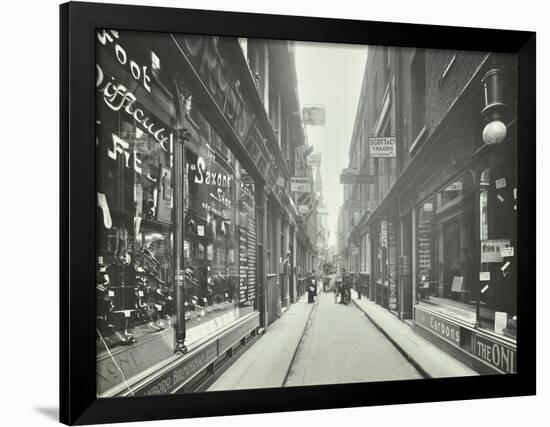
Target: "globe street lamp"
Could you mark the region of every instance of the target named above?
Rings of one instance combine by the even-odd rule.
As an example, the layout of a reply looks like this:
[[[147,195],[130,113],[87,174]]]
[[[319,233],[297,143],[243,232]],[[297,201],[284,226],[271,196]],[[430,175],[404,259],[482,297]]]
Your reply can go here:
[[[507,133],[507,129],[506,125],[503,121],[506,108],[504,101],[504,87],[503,72],[502,68],[493,68],[486,73],[482,80],[485,96],[485,106],[481,113],[486,123],[482,133],[483,141],[488,145],[500,144],[505,138]]]

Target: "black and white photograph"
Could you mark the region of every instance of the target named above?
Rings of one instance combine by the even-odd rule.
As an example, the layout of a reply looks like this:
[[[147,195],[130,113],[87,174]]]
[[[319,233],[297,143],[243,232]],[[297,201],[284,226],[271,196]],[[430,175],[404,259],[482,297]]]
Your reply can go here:
[[[99,29],[96,35],[96,218],[97,396],[104,398],[198,392],[468,376],[516,374],[519,353],[515,347],[522,321],[517,312],[517,200],[517,56],[501,53],[325,43]]]
[[[546,225],[550,176],[546,121],[548,46],[550,38],[543,5],[535,2],[405,0],[316,2],[231,0],[117,0],[77,1],[30,0],[4,4],[2,67],[2,153],[3,333],[1,360],[2,426],[102,425],[142,422],[144,426],[237,427],[325,426],[516,427],[545,417],[549,379],[546,303],[550,297],[546,281],[549,229]]]

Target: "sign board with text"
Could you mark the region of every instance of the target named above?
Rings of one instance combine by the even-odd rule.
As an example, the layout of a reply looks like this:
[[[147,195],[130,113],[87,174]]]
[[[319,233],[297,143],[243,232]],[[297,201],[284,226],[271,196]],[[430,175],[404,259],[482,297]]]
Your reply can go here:
[[[517,364],[516,349],[512,346],[496,340],[483,336],[476,334],[472,341],[472,353],[485,362],[502,372],[512,374],[517,372]]]
[[[369,153],[370,157],[377,158],[389,158],[396,157],[396,137],[369,137]]]
[[[294,192],[304,193],[308,193],[312,191],[312,179],[309,177],[292,177],[291,180],[291,191]]]
[[[360,175],[358,171],[349,169],[343,169],[340,175],[340,184],[375,184],[375,175]]]
[[[451,289],[452,292],[464,292],[466,291],[465,286],[464,277],[460,276],[454,276],[453,279]]]
[[[459,325],[450,322],[432,312],[422,310],[418,306],[414,308],[414,318],[415,324],[420,326],[430,331],[442,339],[458,347],[461,345],[461,329]]]
[[[491,239],[487,240],[481,240],[481,263],[498,263],[503,261],[502,255],[503,249],[506,254],[507,249],[506,248],[510,247],[510,239]]]
[[[307,156],[307,166],[320,166],[321,164],[321,153],[313,153]]]
[[[305,125],[312,125],[321,126],[325,125],[326,117],[325,108],[318,106],[311,106],[309,107],[304,107],[302,110],[302,120]]]

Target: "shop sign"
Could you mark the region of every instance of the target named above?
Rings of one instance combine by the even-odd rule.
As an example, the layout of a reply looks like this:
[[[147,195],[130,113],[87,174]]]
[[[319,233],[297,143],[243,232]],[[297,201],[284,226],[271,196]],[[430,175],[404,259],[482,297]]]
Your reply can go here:
[[[191,164],[186,163],[186,173],[192,172],[193,178],[193,182],[196,184],[203,184],[225,188],[230,189],[231,187],[231,176],[221,172],[207,169],[206,162],[202,156],[198,156],[196,162]]]
[[[316,106],[312,106],[310,107],[304,107],[302,110],[302,120],[305,125],[314,125],[321,126],[325,125],[326,115],[324,107]]]
[[[504,248],[510,247],[510,239],[492,239],[488,240],[481,240],[481,263],[497,263],[503,261],[501,253]]]
[[[172,392],[186,383],[193,375],[197,373],[217,358],[217,344],[214,342],[204,349],[200,350],[194,355],[190,357],[173,369],[165,373],[151,383],[134,393],[137,396],[147,396],[167,394]]]
[[[151,81],[148,70],[148,66],[144,66],[137,63],[137,61],[129,56],[125,48],[120,44],[118,31],[112,30],[106,30],[104,29],[97,32],[97,38],[101,45],[111,47],[114,55],[121,66],[126,68],[131,74],[134,79],[139,83],[149,92],[151,92]]]
[[[219,108],[243,142],[254,121],[255,116],[250,106],[255,104],[248,100],[241,88],[241,83],[230,61],[223,56],[223,52],[228,52],[225,43],[232,43],[229,39],[212,36],[185,35],[176,37],[178,45],[186,52],[202,82],[206,87]]]
[[[501,371],[508,373],[516,373],[517,365],[516,349],[498,342],[492,340],[486,337],[476,334],[472,340],[472,353],[482,360]]]
[[[350,169],[343,169],[340,175],[340,184],[352,184],[350,185],[358,184],[375,184],[375,175],[363,175],[359,174],[359,171]]]
[[[306,163],[307,161],[307,166],[320,166],[321,164],[321,153],[311,153],[307,158]]]
[[[396,157],[396,137],[370,137],[369,140],[369,153],[370,157],[377,158],[389,158]]]
[[[118,84],[113,80],[105,82],[105,77],[102,68],[96,64],[96,87],[103,96],[103,100],[108,107],[115,112],[122,111],[131,117],[138,125],[142,129],[147,133],[154,137],[156,141],[160,144],[164,151],[168,152],[170,148],[169,145],[169,137],[165,134],[166,130],[162,125],[160,125],[138,104],[136,96],[122,84]]]
[[[460,326],[452,323],[434,314],[426,312],[415,306],[415,322],[419,325],[429,330],[434,333],[439,337],[458,347],[460,346],[460,337],[461,335]]]
[[[291,191],[294,192],[308,193],[312,191],[312,179],[309,177],[292,177],[291,180]]]

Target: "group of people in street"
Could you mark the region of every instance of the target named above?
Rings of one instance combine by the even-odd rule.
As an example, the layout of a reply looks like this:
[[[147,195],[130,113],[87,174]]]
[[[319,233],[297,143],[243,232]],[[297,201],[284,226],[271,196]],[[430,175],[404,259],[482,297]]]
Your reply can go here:
[[[335,282],[334,295],[335,301],[346,305],[351,302],[351,290],[354,284],[354,278],[352,274],[346,272],[343,267],[341,274],[341,276],[337,276]]]
[[[308,293],[308,303],[314,303],[318,295],[319,278],[322,283],[322,288],[323,292],[334,292],[335,297],[335,301],[344,304],[349,304],[351,301],[351,289],[355,289],[357,293],[357,298],[361,299],[362,290],[356,273],[347,273],[344,267],[340,272],[336,273],[323,272],[320,277],[316,275],[314,270],[307,275],[306,285],[306,289]]]

